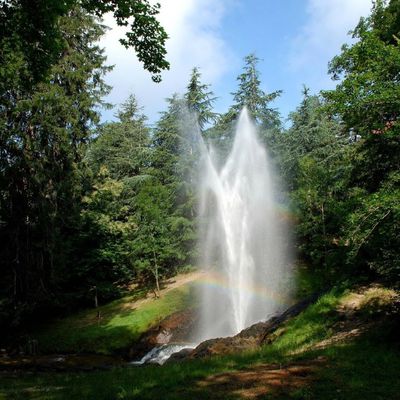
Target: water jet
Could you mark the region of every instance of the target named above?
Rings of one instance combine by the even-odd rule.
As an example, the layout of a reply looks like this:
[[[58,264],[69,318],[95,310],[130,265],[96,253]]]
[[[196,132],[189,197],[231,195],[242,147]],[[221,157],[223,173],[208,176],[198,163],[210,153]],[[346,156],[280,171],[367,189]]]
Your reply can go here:
[[[288,237],[285,221],[280,211],[281,195],[268,154],[259,140],[256,127],[245,108],[241,113],[237,123],[232,149],[220,168],[215,156],[215,152],[211,146],[202,145],[202,161],[200,165],[200,219],[202,264],[210,280],[202,285],[201,298],[201,316],[197,341],[218,337],[234,335],[254,323],[265,319],[287,307],[290,295],[289,282],[290,270],[288,252]]]

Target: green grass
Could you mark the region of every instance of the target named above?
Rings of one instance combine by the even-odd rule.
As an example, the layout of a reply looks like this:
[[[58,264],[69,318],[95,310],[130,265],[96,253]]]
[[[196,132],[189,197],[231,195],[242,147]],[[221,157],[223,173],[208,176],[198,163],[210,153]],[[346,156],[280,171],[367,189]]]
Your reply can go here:
[[[253,367],[259,364],[278,363],[284,366],[291,362],[312,362],[321,356],[326,360],[315,372],[312,380],[303,387],[282,392],[273,392],[265,399],[344,400],[394,400],[399,398],[400,388],[399,374],[400,368],[400,351],[393,332],[397,332],[398,328],[390,321],[378,326],[366,334],[345,344],[336,344],[320,350],[312,350],[312,345],[332,335],[332,326],[338,319],[337,306],[350,295],[346,290],[335,289],[326,294],[296,318],[288,323],[276,333],[276,340],[258,351],[208,359],[169,364],[162,367],[154,366],[119,368],[107,371],[72,373],[46,373],[16,376],[6,375],[0,378],[0,399],[69,400],[96,399],[100,400],[113,399],[161,399],[165,400],[204,399],[221,399],[228,400],[241,399],[240,395],[226,387],[214,386],[206,387],[199,385],[199,381],[215,374],[230,371],[239,371]]]
[[[193,303],[193,286],[189,284],[174,289],[164,294],[161,298],[151,299],[136,309],[132,309],[130,304],[137,299],[137,296],[128,296],[98,308],[84,311],[66,318],[55,321],[42,327],[36,331],[31,333],[31,337],[38,340],[40,351],[46,353],[86,353],[111,354],[132,345],[139,337],[143,333],[153,325],[167,316],[175,312],[186,308]],[[99,311],[101,318],[96,317]]]

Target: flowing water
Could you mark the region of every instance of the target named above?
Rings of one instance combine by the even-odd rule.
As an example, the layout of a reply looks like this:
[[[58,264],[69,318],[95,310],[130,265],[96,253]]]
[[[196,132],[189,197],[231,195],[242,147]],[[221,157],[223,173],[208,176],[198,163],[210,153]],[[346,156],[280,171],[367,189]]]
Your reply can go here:
[[[195,344],[167,344],[155,347],[143,356],[140,360],[131,362],[132,365],[155,364],[163,365],[167,359],[168,360],[171,355],[176,353],[184,349],[193,349],[195,346]]]
[[[290,290],[287,285],[289,281],[288,237],[285,227],[285,215],[282,211],[280,195],[266,151],[258,139],[256,129],[247,112],[244,108],[239,118],[231,151],[223,166],[219,167],[212,148],[203,145],[203,161],[201,165],[200,193],[201,203],[200,211],[203,263],[208,275],[208,279],[202,290],[200,331],[198,333],[198,340],[233,335],[254,323],[263,320],[280,311],[287,305]]]

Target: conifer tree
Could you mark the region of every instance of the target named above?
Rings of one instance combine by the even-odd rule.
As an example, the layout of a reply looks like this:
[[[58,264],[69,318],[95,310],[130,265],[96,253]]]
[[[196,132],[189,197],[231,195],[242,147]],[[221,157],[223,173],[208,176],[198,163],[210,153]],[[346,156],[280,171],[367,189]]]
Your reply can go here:
[[[85,147],[90,135],[90,128],[100,119],[96,110],[108,88],[104,83],[102,77],[109,68],[104,66],[105,56],[96,43],[105,30],[94,19],[78,8],[74,8],[59,22],[65,38],[65,49],[45,80],[37,84],[33,90],[23,90],[18,82],[2,94],[0,121],[2,127],[0,137],[1,156],[0,161],[0,211],[2,224],[0,228],[1,256],[4,267],[2,286],[12,288],[5,295],[14,302],[15,316],[26,307],[33,308],[39,303],[50,301],[57,292],[68,273],[68,262],[72,248],[71,238],[77,226],[81,193],[81,172],[79,168]],[[20,75],[15,79],[24,79]]]
[[[213,104],[216,99],[213,95],[213,92],[209,90],[210,85],[201,83],[201,74],[196,66],[192,71],[186,93],[184,97],[187,103],[189,110],[196,114],[200,129],[202,132],[207,124],[215,122],[218,115],[213,112]]]
[[[279,114],[275,109],[271,108],[270,103],[278,97],[281,93],[281,91],[276,91],[269,93],[267,93],[261,89],[261,85],[260,74],[257,68],[260,59],[255,56],[255,54],[250,54],[244,58],[245,64],[243,68],[243,72],[237,77],[238,85],[238,89],[232,93],[234,102],[234,104],[231,108],[231,115],[236,117],[242,108],[246,106],[249,112],[257,124],[263,128],[274,128],[280,125]]]
[[[244,58],[245,64],[243,68],[243,72],[237,77],[238,85],[238,89],[232,93],[233,97],[234,103],[225,114],[220,115],[217,119],[215,125],[205,132],[205,137],[218,149],[221,154],[221,158],[225,158],[232,145],[232,137],[235,127],[235,123],[241,110],[246,106],[257,127],[258,125],[260,135],[263,142],[270,142],[273,135],[277,134],[281,126],[279,112],[275,109],[271,107],[270,103],[280,95],[281,91],[277,91],[270,93],[263,91],[261,87],[260,73],[257,67],[259,60],[253,53]]]
[[[93,171],[97,173],[101,166],[105,166],[113,179],[133,178],[137,178],[146,174],[150,158],[150,130],[145,124],[146,118],[141,112],[136,99],[133,95],[130,95],[117,112],[118,121],[104,124],[97,131],[97,136],[93,141],[88,149],[87,158]]]

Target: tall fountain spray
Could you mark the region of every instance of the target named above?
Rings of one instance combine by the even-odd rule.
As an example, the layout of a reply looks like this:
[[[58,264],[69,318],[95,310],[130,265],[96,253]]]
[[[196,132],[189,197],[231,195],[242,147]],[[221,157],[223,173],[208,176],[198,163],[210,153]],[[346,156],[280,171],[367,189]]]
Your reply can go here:
[[[285,219],[280,211],[277,187],[266,152],[258,139],[256,129],[245,108],[241,113],[238,121],[232,149],[222,168],[217,165],[212,148],[204,146],[201,168],[200,191],[201,204],[200,211],[203,263],[206,273],[206,284],[202,286],[199,340],[236,334],[253,323],[266,319],[286,306],[288,299],[288,277],[287,236],[285,228]]]
[[[232,149],[223,166],[219,165],[212,147],[207,147],[201,138],[199,127],[195,122],[195,117],[186,109],[182,109],[182,130],[187,136],[190,154],[199,146],[202,161],[199,165],[200,175],[200,221],[202,260],[205,271],[201,287],[201,313],[197,331],[190,339],[190,343],[173,343],[156,346],[140,360],[136,360],[133,364],[156,363],[162,364],[174,353],[186,348],[192,349],[205,339],[234,335],[252,324],[269,318],[274,314],[286,308],[290,300],[290,265],[288,233],[286,229],[287,215],[284,211],[282,198],[266,152],[257,137],[257,131],[245,108],[241,113],[236,128],[235,137]]]

